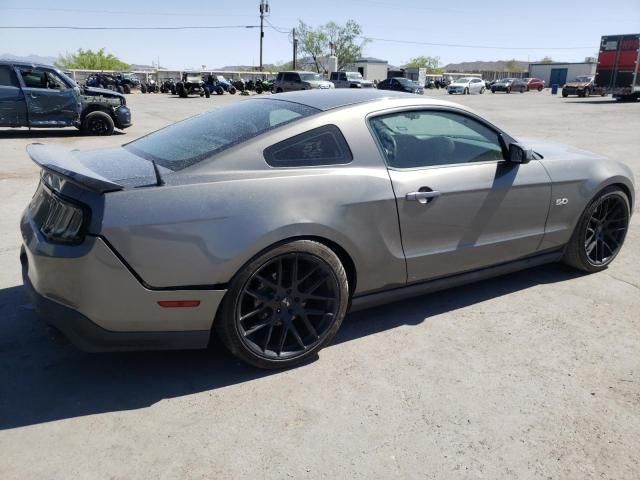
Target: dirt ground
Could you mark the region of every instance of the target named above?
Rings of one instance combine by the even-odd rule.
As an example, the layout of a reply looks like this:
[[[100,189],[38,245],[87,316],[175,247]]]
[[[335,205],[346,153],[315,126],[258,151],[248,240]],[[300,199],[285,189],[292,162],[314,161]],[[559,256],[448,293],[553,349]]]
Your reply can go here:
[[[35,188],[39,172],[24,152],[30,142],[58,143],[80,149],[118,145],[180,119],[240,99],[236,96],[180,99],[168,95],[128,95],[135,125],[122,134],[105,138],[81,137],[74,130],[50,131],[0,130],[0,479],[265,478],[590,479],[638,479],[640,471],[640,216],[634,216],[624,249],[609,270],[589,276],[551,265],[348,316],[335,341],[311,364],[288,371],[264,373],[239,364],[218,345],[208,351],[108,354],[82,354],[37,318],[21,288],[18,221]],[[455,97],[516,136],[536,137],[567,143],[625,161],[640,180],[640,104],[619,104],[607,98],[564,99],[541,93]],[[451,100],[443,91],[431,95]]]

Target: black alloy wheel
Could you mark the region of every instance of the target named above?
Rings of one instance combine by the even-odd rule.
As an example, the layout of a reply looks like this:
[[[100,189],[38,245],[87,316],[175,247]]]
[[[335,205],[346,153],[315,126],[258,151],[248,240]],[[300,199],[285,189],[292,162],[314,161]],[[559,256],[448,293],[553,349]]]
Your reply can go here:
[[[97,136],[108,136],[113,134],[114,128],[114,124],[113,120],[108,113],[100,111],[95,111],[87,114],[83,122],[83,130],[85,134]]]
[[[584,246],[586,255],[590,263],[595,266],[603,266],[609,264],[617,254],[621,247],[627,231],[628,225],[628,214],[627,205],[620,196],[606,196],[597,204],[588,223],[584,240]]]
[[[247,363],[260,368],[280,368],[293,366],[303,362],[330,342],[340,326],[346,313],[349,295],[346,273],[338,257],[325,245],[309,240],[299,240],[273,249],[248,264],[233,279],[216,323],[218,332],[223,342],[234,354]]]
[[[247,283],[239,299],[236,314],[237,327],[248,347],[260,355],[280,359],[299,355],[321,341],[331,324],[337,313],[338,302],[337,298],[338,286],[337,278],[328,265],[317,257],[302,253],[293,253],[280,256],[270,261],[257,271]]]
[[[584,211],[566,248],[564,258],[564,262],[578,269],[589,272],[596,272],[604,269],[612,262],[619,252],[623,244],[628,229],[630,213],[629,197],[618,187],[613,186],[605,189],[594,199]]]

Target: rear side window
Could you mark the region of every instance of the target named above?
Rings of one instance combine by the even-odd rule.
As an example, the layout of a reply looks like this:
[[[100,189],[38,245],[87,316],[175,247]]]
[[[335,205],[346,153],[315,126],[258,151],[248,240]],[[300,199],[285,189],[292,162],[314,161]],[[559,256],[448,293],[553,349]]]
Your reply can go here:
[[[17,82],[17,77],[12,67],[5,65],[0,65],[0,86],[4,86],[19,87],[18,80]]]
[[[182,121],[126,144],[125,148],[135,154],[149,160],[153,160],[159,165],[174,171],[180,170],[196,164],[232,146],[237,145],[272,129],[319,112],[317,109],[296,103],[266,99],[252,99],[238,102],[228,106]]]
[[[351,163],[353,157],[348,145],[339,128],[334,125],[325,125],[282,141],[265,149],[264,156],[267,163],[274,167],[294,167],[334,165]]]

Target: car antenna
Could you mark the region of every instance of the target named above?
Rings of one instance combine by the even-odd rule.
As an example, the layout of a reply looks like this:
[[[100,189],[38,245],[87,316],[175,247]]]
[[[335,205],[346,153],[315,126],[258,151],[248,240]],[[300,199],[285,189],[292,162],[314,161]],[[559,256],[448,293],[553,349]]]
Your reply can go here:
[[[152,159],[151,161],[152,163],[156,179],[156,186],[161,186],[165,185],[165,183],[161,176],[157,165],[155,161]]]

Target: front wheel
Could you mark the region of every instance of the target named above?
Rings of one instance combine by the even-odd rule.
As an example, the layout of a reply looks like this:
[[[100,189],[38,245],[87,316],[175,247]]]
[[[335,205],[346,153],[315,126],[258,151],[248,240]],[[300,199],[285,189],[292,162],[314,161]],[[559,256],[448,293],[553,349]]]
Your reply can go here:
[[[108,113],[101,111],[95,111],[86,115],[82,125],[82,130],[86,135],[103,136],[109,136],[113,134],[114,128],[114,121]]]
[[[266,369],[291,367],[305,362],[329,343],[338,330],[346,313],[349,297],[349,287],[346,273],[339,259],[333,251],[321,243],[308,240],[299,240],[276,247],[256,257],[243,267],[232,280],[215,323],[220,339],[236,357],[253,366]]]
[[[586,89],[585,89],[584,93],[584,97],[589,97],[591,93],[590,89],[588,88]]]
[[[483,87],[481,88],[479,93],[482,94],[484,94],[485,90],[485,87]]]
[[[466,87],[463,94],[466,95],[470,94],[469,93],[469,89],[467,88]]]
[[[620,251],[627,233],[630,213],[630,206],[628,197],[620,188],[613,186],[605,189],[592,200],[583,213],[566,248],[563,260],[566,264],[578,269],[589,272],[595,272],[605,269],[614,259]]]
[[[235,87],[232,87],[229,89],[229,93],[232,95],[236,94],[237,91]]]

